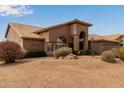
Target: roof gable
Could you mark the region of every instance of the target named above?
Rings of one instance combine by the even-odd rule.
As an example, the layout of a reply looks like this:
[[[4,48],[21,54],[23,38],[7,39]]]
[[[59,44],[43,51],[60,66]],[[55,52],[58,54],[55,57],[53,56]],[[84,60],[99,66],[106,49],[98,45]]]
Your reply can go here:
[[[14,30],[15,31],[16,31],[18,35],[22,38],[29,38],[32,39],[30,38],[35,39],[43,39],[41,36],[32,32],[34,30],[43,29],[41,27],[37,27],[28,25],[13,23],[9,23],[7,29],[5,37],[7,36],[9,29],[10,25]]]
[[[48,30],[54,28],[65,25],[73,24],[74,23],[78,23],[88,26],[92,26],[92,24],[78,20],[79,19],[77,19],[63,23],[51,26],[41,29],[36,30],[32,31],[35,33],[43,32]]]

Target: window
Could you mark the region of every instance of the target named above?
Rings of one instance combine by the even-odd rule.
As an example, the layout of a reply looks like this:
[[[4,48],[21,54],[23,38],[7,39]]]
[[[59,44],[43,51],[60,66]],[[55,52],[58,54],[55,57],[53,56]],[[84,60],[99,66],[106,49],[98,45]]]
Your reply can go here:
[[[59,48],[64,47],[69,47],[69,44],[65,43],[57,43],[57,47]]]
[[[58,38],[57,41],[57,48],[64,47],[68,47],[68,44],[66,42],[66,38],[63,36],[62,36]]]
[[[52,52],[53,50],[53,43],[48,43],[47,46],[47,50],[48,52]]]

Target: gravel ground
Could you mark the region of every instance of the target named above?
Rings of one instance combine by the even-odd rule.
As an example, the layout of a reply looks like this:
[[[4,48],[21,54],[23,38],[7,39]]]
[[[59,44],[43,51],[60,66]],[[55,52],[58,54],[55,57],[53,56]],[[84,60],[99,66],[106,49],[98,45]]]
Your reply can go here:
[[[89,88],[96,87],[124,87],[124,63],[122,62],[114,63],[107,63],[100,60],[100,57],[94,57],[94,58],[86,56],[81,56],[83,57],[79,57],[79,59],[74,59],[70,60],[64,59],[55,59],[52,57],[38,58],[24,59],[12,64],[5,64],[1,62],[0,67],[0,87],[10,87],[8,88],[17,87],[26,88],[33,87],[31,88],[40,87],[48,87],[63,88],[82,87],[91,87]]]

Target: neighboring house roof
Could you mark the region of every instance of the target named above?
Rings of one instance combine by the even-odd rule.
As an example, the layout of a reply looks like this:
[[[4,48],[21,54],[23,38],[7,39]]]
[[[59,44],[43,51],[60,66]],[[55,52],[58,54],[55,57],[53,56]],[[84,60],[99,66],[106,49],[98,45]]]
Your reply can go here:
[[[31,39],[44,39],[39,35],[32,32],[32,31],[40,29],[43,29],[41,27],[37,27],[29,25],[22,24],[14,23],[9,23],[7,29],[6,33],[5,36],[6,38],[9,30],[8,29],[10,26],[15,30],[13,31],[16,31],[18,35],[22,38]]]
[[[63,23],[52,26],[41,29],[35,30],[32,32],[36,33],[43,32],[48,30],[52,28],[55,28],[60,26],[67,25],[75,23],[79,23],[87,26],[92,26],[92,24],[78,20],[79,19],[76,19]]]
[[[91,41],[91,40],[96,41],[102,41],[115,42],[120,42],[117,40],[112,39],[108,38],[105,38],[105,36],[102,36],[94,34],[93,35],[89,35],[88,40]]]
[[[103,39],[103,36],[98,35],[94,34],[90,35],[89,34],[88,40],[93,40],[91,39],[96,40]]]
[[[117,39],[122,36],[124,36],[124,34],[111,34],[113,35],[108,35],[104,36],[105,38],[112,39],[116,40]]]

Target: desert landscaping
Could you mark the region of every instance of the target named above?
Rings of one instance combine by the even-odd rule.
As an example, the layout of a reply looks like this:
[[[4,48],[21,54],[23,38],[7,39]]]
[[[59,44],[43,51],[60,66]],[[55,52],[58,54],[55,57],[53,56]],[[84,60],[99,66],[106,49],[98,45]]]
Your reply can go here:
[[[93,24],[76,19],[62,23],[43,28],[41,27],[37,27],[29,25],[17,23],[8,23],[5,35],[5,40],[0,42],[0,59],[4,61],[0,61],[0,87],[6,87],[13,88],[11,87],[26,88],[82,88],[101,88],[124,87],[124,34],[115,34],[107,35],[103,36],[95,34],[89,35],[89,28]]]
[[[89,87],[93,88],[94,87],[124,87],[124,63],[121,61],[119,59],[117,63],[109,63],[102,61],[101,62],[100,56],[90,57],[92,56],[79,56],[79,58],[77,59],[56,59],[53,57],[48,57],[32,58],[22,59],[11,64],[6,64],[1,61],[0,66],[0,87],[27,87],[25,88],[33,87],[31,88],[38,87],[43,87],[45,88],[50,87],[54,88],[59,87],[59,88],[63,87],[67,88],[74,87],[83,87],[81,88]]]

